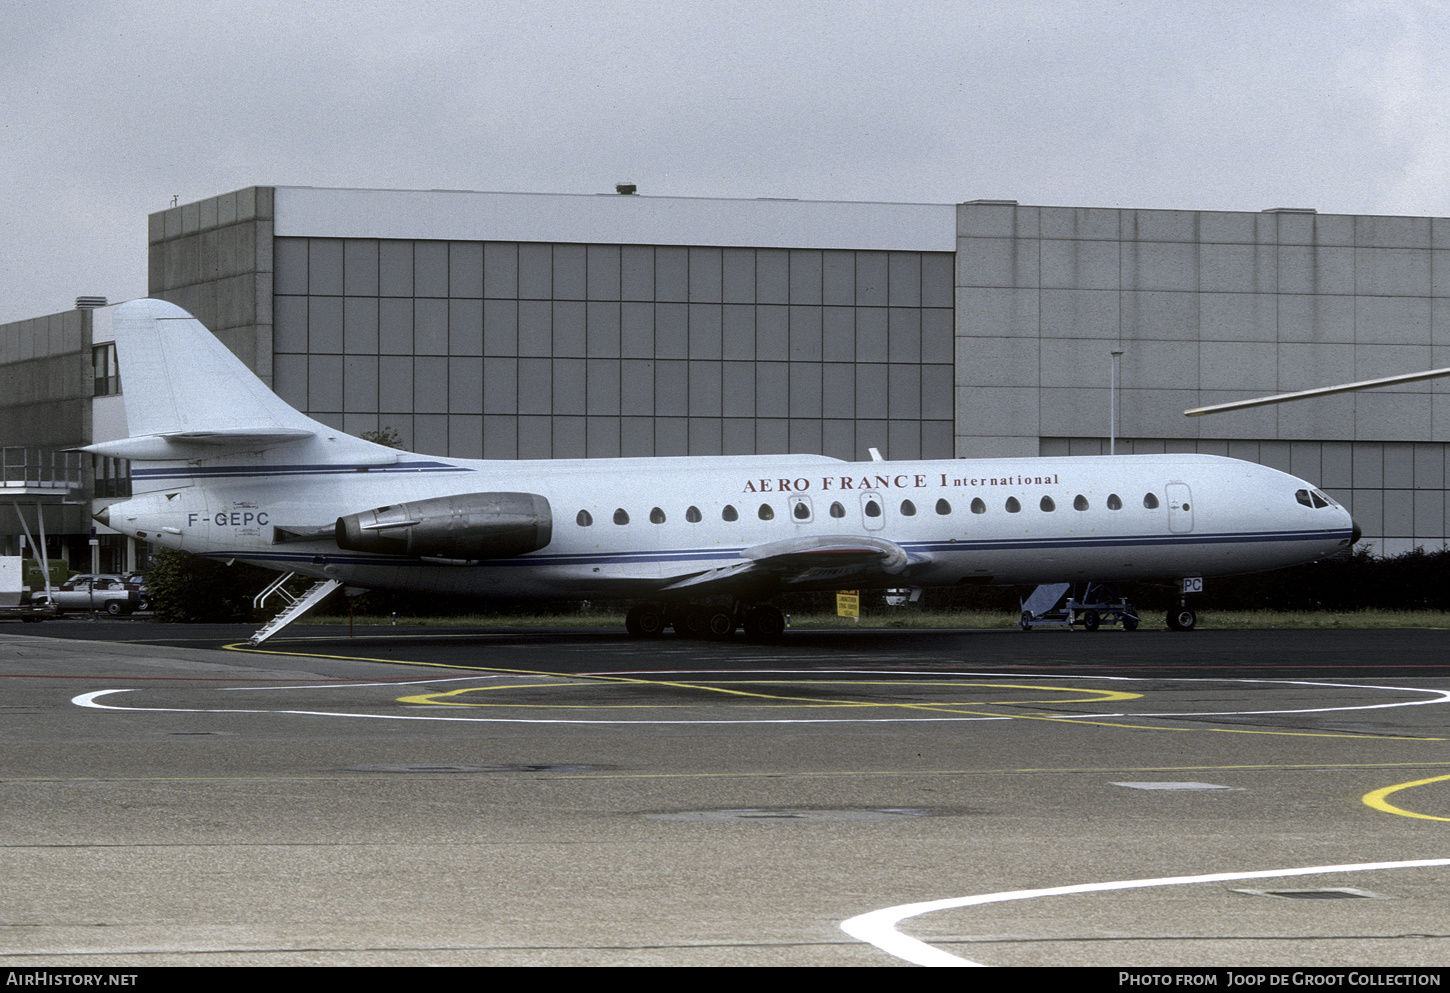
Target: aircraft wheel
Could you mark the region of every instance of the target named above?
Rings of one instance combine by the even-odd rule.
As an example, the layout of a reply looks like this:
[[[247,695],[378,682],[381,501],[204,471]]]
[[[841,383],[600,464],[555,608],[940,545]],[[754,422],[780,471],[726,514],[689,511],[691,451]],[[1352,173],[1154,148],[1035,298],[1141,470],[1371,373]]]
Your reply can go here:
[[[676,634],[683,637],[694,638],[701,638],[706,637],[708,614],[704,609],[696,607],[685,608],[681,614],[677,615],[672,625]]]
[[[1186,608],[1178,608],[1168,613],[1167,621],[1169,628],[1176,631],[1188,631],[1193,630],[1196,624],[1196,614],[1193,610]]]
[[[784,616],[778,608],[770,605],[762,605],[753,609],[746,615],[745,624],[746,635],[753,640],[762,641],[776,640],[782,636],[784,629]]]
[[[704,634],[709,640],[726,640],[733,636],[736,626],[735,616],[727,610],[721,609],[705,610]]]
[[[651,638],[660,636],[666,626],[664,614],[658,607],[647,604],[638,604],[631,608],[626,617],[626,629],[631,636],[641,638]]]

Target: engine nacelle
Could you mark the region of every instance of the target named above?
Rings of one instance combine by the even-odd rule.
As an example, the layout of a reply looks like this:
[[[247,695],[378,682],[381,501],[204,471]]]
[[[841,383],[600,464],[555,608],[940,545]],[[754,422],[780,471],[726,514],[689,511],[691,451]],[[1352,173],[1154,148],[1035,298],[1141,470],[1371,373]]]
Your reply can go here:
[[[551,541],[552,517],[548,499],[538,494],[497,492],[468,494],[403,503],[338,518],[335,527],[335,542],[346,550],[468,561],[514,556],[544,548]]]

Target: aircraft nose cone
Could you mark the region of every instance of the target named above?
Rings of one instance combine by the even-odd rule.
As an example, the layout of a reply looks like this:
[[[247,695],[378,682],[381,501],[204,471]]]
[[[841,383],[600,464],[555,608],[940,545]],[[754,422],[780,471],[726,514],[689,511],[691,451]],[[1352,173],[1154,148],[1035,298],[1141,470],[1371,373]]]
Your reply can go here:
[[[92,515],[93,519],[97,521],[104,526],[109,527],[109,507],[104,507],[98,512]]]

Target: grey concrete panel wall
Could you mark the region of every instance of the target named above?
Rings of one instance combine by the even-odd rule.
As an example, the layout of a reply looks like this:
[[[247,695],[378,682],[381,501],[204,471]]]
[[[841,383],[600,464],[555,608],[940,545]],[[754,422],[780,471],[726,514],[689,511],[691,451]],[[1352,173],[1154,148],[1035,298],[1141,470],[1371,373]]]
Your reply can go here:
[[[897,458],[950,457],[954,411],[952,268],[949,255],[899,251],[831,251],[704,247],[276,237],[273,303],[276,389],[318,419],[396,428],[407,443],[435,453],[496,458],[708,454],[772,451],[819,452],[859,460],[873,444]]]
[[[265,382],[272,383],[273,327],[273,189],[266,187],[253,187],[150,215],[148,226],[148,294],[184,306],[204,323]],[[327,285],[332,273],[342,272],[343,241],[333,240],[319,250],[318,285]],[[299,271],[293,260],[282,258],[287,273]]]
[[[1001,448],[1018,453],[1036,439],[1041,453],[1096,453],[1083,427],[1099,425],[1106,446],[1111,349],[1122,349],[1118,430],[1137,449],[1244,452],[1266,464],[1292,464],[1309,479],[1349,472],[1353,479],[1323,482],[1353,504],[1367,535],[1385,552],[1446,540],[1442,442],[1450,442],[1450,382],[1441,381],[1189,420],[1185,408],[1450,364],[1450,219],[1346,216],[1293,212],[1247,213],[1059,208],[971,202],[958,208],[955,447],[960,456]],[[1415,459],[1440,467],[1433,480],[1415,481]],[[1331,445],[1349,446],[1345,462]]]

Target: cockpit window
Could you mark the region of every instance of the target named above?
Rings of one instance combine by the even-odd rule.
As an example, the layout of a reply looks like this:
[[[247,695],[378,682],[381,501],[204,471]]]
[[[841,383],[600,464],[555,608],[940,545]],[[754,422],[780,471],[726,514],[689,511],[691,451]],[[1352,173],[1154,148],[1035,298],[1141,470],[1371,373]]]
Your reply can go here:
[[[1317,490],[1311,490],[1311,498],[1316,508],[1331,506],[1333,505],[1333,501],[1329,499],[1326,495]]]

